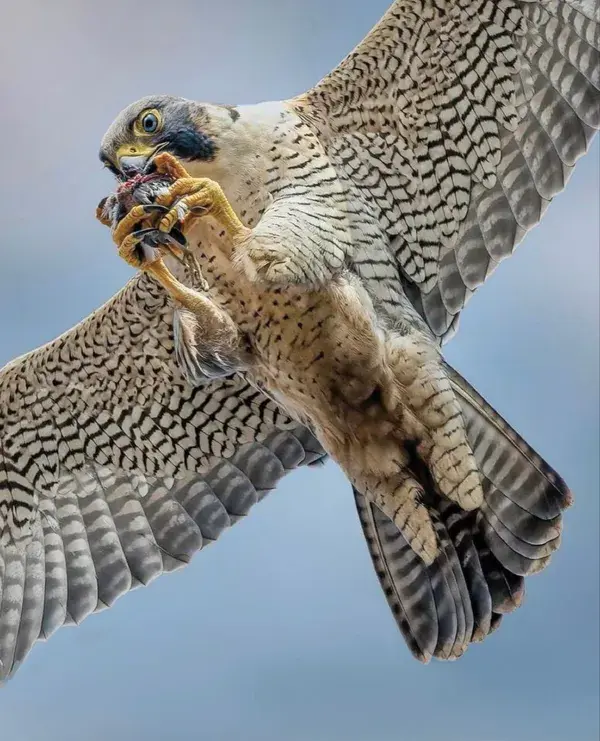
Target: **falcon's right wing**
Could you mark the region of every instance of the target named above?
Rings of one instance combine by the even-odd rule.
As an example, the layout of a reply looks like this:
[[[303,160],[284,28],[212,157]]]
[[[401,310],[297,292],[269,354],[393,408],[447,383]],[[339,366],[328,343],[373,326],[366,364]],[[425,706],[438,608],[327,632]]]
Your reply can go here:
[[[61,625],[80,622],[91,613],[111,606],[120,595],[188,562],[195,553],[244,515],[291,469],[324,457],[317,441],[241,378],[235,377],[194,389],[184,384],[173,358],[172,313],[162,289],[141,274],[98,311],[58,339],[8,364],[0,373],[0,683],[14,672],[37,640],[47,638]]]

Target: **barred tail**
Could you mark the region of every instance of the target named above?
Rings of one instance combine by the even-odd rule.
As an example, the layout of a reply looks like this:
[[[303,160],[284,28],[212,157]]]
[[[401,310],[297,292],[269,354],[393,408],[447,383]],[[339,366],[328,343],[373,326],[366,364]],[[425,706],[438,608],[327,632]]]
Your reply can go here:
[[[441,547],[441,554],[429,567],[416,555],[392,522],[358,492],[354,491],[357,508],[374,566],[396,620],[413,654],[422,661],[459,658],[471,642],[481,641],[497,628],[503,616],[520,606],[524,593],[524,577],[542,570],[560,544],[563,511],[571,504],[571,495],[563,480],[497,413],[458,373],[446,365],[446,370],[461,406],[469,441],[479,468],[485,495],[483,505],[477,511],[467,512],[437,495],[430,476],[426,486],[427,502]]]

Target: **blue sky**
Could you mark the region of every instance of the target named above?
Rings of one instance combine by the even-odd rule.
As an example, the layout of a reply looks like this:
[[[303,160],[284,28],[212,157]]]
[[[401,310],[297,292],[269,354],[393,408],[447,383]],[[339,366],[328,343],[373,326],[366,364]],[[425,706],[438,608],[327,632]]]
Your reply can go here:
[[[459,663],[421,666],[409,656],[381,594],[363,542],[349,489],[334,466],[296,473],[186,569],[129,596],[77,629],[65,629],[34,651],[14,679],[0,691],[0,736],[11,741],[184,741],[201,738],[213,741],[520,741],[591,741],[598,738],[599,323],[598,318],[598,141],[543,221],[473,300],[463,317],[460,334],[447,348],[448,358],[566,478],[576,494],[576,505],[567,515],[563,547],[547,572],[530,580],[527,602],[488,642],[469,651]],[[95,158],[100,139],[115,114],[131,100],[158,91],[217,102],[244,103],[292,96],[313,84],[360,40],[387,7],[387,0],[254,0],[143,2],[137,0],[92,2],[24,0],[4,9],[0,61],[0,137],[3,163],[0,292],[0,363],[57,335],[90,312],[122,285],[131,273],[115,256],[107,233],[93,218],[95,205],[112,183]]]

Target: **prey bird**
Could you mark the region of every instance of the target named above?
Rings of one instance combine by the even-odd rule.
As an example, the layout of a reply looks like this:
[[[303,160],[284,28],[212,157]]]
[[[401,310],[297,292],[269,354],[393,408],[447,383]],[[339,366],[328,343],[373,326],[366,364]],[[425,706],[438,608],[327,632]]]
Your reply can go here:
[[[141,271],[107,304],[60,338],[12,362],[0,371],[0,680],[12,674],[37,640],[112,604],[122,594],[188,562],[195,553],[243,515],[292,468],[318,463],[329,453],[348,476],[376,573],[411,652],[420,660],[459,658],[473,641],[482,641],[523,599],[525,576],[543,570],[561,540],[562,513],[572,499],[566,484],[442,357],[441,346],[455,330],[466,301],[541,218],[600,125],[599,13],[593,3],[556,0],[398,0],[357,48],[309,92],[282,102],[246,106],[218,106],[165,95],[146,97],[121,111],[103,138],[99,155],[121,186],[98,206],[97,216],[110,227],[121,257]]]

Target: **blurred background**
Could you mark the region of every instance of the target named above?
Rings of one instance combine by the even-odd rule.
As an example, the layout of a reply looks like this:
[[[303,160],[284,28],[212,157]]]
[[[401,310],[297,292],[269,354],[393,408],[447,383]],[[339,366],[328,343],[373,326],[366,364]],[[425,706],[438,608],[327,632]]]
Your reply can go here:
[[[182,572],[161,579],[75,629],[61,630],[45,645],[37,646],[13,680],[0,691],[0,738],[12,741],[157,741],[169,740],[254,741],[589,741],[598,739],[599,319],[598,142],[579,165],[566,191],[551,205],[542,223],[464,311],[460,334],[447,347],[447,357],[564,477],[576,494],[576,505],[567,515],[564,545],[546,572],[530,579],[525,607],[506,620],[501,630],[456,663],[421,666],[410,657],[381,593],[362,538],[350,491],[336,467],[298,472]],[[290,97],[313,85],[359,42],[388,6],[388,0],[226,0],[116,1],[95,2],[23,0],[2,6],[0,52],[0,141],[2,146],[0,308],[0,364],[58,335],[110,297],[133,274],[116,256],[108,234],[94,219],[95,204],[113,185],[96,158],[100,138],[119,110],[142,95],[166,92],[218,103],[246,103]]]

